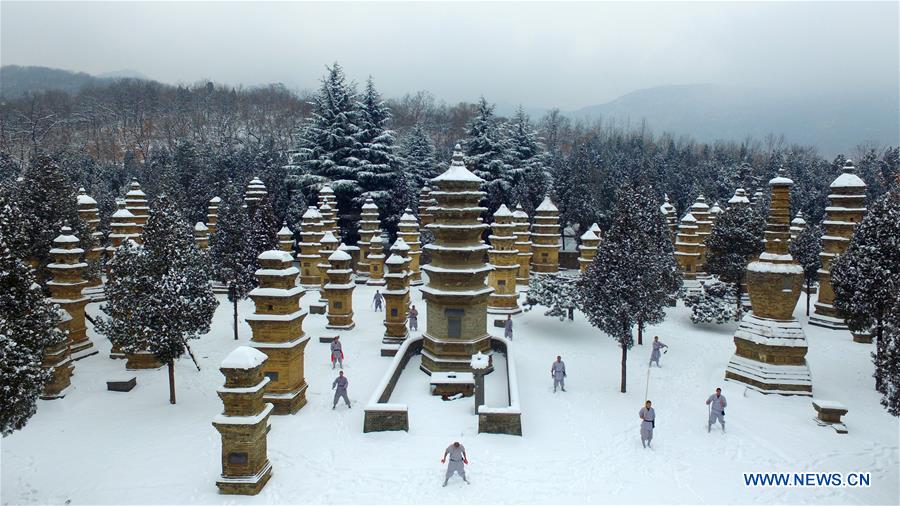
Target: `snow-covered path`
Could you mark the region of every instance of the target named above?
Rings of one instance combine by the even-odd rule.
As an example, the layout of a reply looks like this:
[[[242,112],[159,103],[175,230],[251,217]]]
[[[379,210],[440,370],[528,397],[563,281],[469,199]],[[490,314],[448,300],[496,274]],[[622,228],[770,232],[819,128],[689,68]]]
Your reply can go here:
[[[546,318],[539,309],[516,316],[515,349],[523,414],[523,437],[478,434],[471,399],[443,402],[427,395],[427,378],[411,361],[394,397],[410,405],[410,432],[362,434],[363,408],[391,359],[379,357],[383,315],[370,312],[373,287],[358,286],[354,295],[357,329],[342,334],[353,409],[331,410],[331,370],[328,347],[316,339],[327,334],[323,315],[308,315],[303,327],[312,338],[306,350],[307,405],[295,416],[273,417],[268,449],[274,477],[258,497],[218,496],[215,484],[219,471],[219,438],[210,421],[222,408],[214,389],[224,381],[217,364],[235,346],[230,327],[231,307],[225,302],[217,309],[213,331],[191,344],[204,370],[198,373],[188,358],[177,363],[177,406],[168,405],[165,370],[137,372],[138,388],[126,394],[105,391],[105,380],[124,374],[124,362],[107,359],[109,343],[91,332],[102,353],[78,362],[71,391],[64,400],[43,401],[28,427],[2,440],[2,504],[64,503],[79,504],[198,503],[374,503],[381,504],[580,503],[806,503],[897,504],[900,491],[897,419],[885,414],[872,387],[870,346],[853,343],[847,333],[807,326],[815,396],[841,401],[849,407],[847,436],[815,425],[809,398],[760,395],[723,380],[725,366],[733,351],[732,333],[737,323],[723,326],[693,326],[684,307],[670,308],[666,323],[648,330],[645,344],[656,334],[670,347],[659,368],[650,369],[649,396],[658,412],[653,451],[641,449],[637,413],[644,399],[650,344],[632,348],[628,362],[628,394],[619,394],[620,352],[613,340],[593,329],[578,312],[573,323]],[[872,472],[870,488],[745,488],[741,473],[746,472]],[[468,447],[470,487],[455,477],[446,488],[440,488],[445,468],[438,463],[444,448],[455,439]],[[729,400],[728,433],[706,433],[706,397],[719,385]],[[553,394],[549,368],[557,354],[567,363],[567,392]],[[250,329],[242,320],[240,344],[249,341]],[[252,302],[241,303],[241,318],[253,312]],[[413,289],[413,302],[424,308],[418,289]],[[304,307],[317,296],[311,291],[303,299]]]

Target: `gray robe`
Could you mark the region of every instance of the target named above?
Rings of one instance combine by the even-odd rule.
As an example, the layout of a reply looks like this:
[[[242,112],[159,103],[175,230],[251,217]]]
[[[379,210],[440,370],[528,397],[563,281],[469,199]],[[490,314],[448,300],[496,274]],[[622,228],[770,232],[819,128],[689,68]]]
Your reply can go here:
[[[652,351],[650,361],[650,363],[656,362],[659,367],[659,361],[661,356],[660,349],[663,348],[667,348],[667,345],[660,341],[653,341],[652,346]]]
[[[418,310],[414,308],[409,311],[408,317],[409,319],[409,324],[410,330],[418,330]]]
[[[334,340],[331,344],[331,359],[333,366],[336,361],[342,366],[342,361],[343,357],[342,346],[338,340]]]
[[[465,471],[463,457],[465,450],[464,446],[460,445],[458,448],[451,444],[446,450],[449,461],[444,483],[451,477],[453,473],[458,473],[465,481]]]
[[[705,403],[710,405],[710,410],[708,424],[709,427],[717,421],[719,421],[724,429],[724,409],[727,405],[727,403],[724,395],[719,395],[717,398],[716,394],[712,394]]]
[[[376,293],[374,297],[374,303],[375,311],[379,311],[382,309],[382,305],[384,300],[382,295],[380,293]]]
[[[564,381],[565,376],[566,378],[566,372],[565,365],[563,361],[554,361],[551,367],[551,372],[554,382],[554,392],[559,387],[563,389],[565,388]]]
[[[511,340],[513,337],[513,327],[512,320],[508,319],[505,323],[504,337]]]
[[[642,420],[640,431],[642,444],[646,441],[648,443],[652,441],[655,417],[655,411],[652,407],[648,409],[646,407],[642,407],[639,412],[639,416]]]
[[[333,389],[335,389],[335,393],[333,402],[333,406],[335,406],[340,398],[344,398],[343,399],[349,408],[350,406],[350,402],[347,395],[348,380],[346,377],[338,376],[333,383]]]

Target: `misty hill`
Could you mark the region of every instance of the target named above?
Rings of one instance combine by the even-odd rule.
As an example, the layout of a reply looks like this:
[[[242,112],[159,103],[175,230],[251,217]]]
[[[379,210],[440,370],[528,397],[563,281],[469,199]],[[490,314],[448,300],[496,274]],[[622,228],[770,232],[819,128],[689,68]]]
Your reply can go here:
[[[832,156],[841,153],[851,154],[856,145],[867,141],[895,145],[900,137],[898,122],[898,99],[896,93],[818,96],[803,95],[779,96],[772,93],[754,89],[706,84],[653,87],[636,91],[604,104],[587,107],[568,113],[571,117],[591,120],[600,119],[638,126],[643,119],[653,132],[671,132],[675,134],[687,134],[704,143],[721,139],[740,141],[750,136],[762,140],[768,133],[783,134],[788,143],[816,146],[823,155]]]
[[[36,66],[28,66],[8,65],[0,67],[0,97],[11,98],[17,98],[29,92],[39,92],[53,90],[75,93],[87,86],[107,84],[112,81],[125,78],[148,79],[144,74],[134,70],[123,70],[105,73],[95,76],[82,72],[74,72],[66,70]]]

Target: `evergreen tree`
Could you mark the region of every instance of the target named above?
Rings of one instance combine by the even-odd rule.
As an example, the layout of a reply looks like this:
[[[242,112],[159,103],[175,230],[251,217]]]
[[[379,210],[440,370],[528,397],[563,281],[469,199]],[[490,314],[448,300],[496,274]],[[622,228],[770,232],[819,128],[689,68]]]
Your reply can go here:
[[[402,193],[398,193],[400,199],[411,209],[417,209],[418,196],[421,189],[429,184],[429,180],[440,174],[435,158],[435,149],[430,137],[421,124],[417,123],[405,138],[402,144],[401,154],[404,168],[401,174],[404,180],[400,184]]]
[[[884,195],[873,204],[856,230],[846,251],[832,262],[830,274],[835,296],[835,308],[842,312],[849,328],[855,332],[872,331],[876,340],[876,365],[881,362],[886,342],[883,338],[885,318],[892,309],[900,287],[900,192],[895,191]],[[884,384],[881,377],[876,375],[876,389],[884,394]]]
[[[895,291],[896,295],[892,309],[885,319],[883,332],[878,344],[880,348],[880,353],[874,355],[876,383],[880,385],[882,394],[881,404],[894,416],[900,416],[900,291]]]
[[[216,231],[211,237],[209,254],[212,265],[213,278],[225,284],[229,288],[228,299],[233,305],[234,338],[238,340],[238,301],[243,300],[257,284],[254,274],[257,258],[254,245],[248,232],[251,228],[247,212],[242,207],[243,201],[239,190],[232,184],[226,187],[219,209]]]
[[[492,216],[502,203],[511,203],[510,198],[512,189],[506,177],[509,167],[508,145],[504,137],[504,133],[494,114],[494,105],[488,103],[485,98],[481,97],[476,107],[476,116],[467,124],[466,137],[463,141],[463,149],[467,168],[484,180],[482,190],[486,192],[485,201],[488,216]]]
[[[673,296],[671,279],[674,260],[670,249],[668,255],[660,249],[663,225],[655,225],[659,217],[657,197],[653,189],[642,183],[628,182],[621,187],[617,201],[613,223],[596,258],[580,280],[582,310],[592,324],[615,339],[622,349],[621,370],[621,392],[626,392],[626,370],[627,352],[633,345],[632,329],[638,322],[645,324],[656,323],[664,317],[662,308]]]
[[[804,278],[806,290],[806,316],[809,316],[810,306],[811,291],[813,284],[818,280],[818,271],[821,267],[821,258],[820,260],[822,229],[817,225],[809,225],[800,232],[795,239],[790,242],[789,251],[792,256],[804,269]]]
[[[543,199],[551,185],[549,171],[547,165],[547,157],[543,147],[538,140],[537,134],[523,108],[519,106],[508,128],[508,147],[507,152],[509,169],[505,176],[507,183],[512,189],[514,201],[521,203],[526,212],[530,215]]]
[[[119,248],[110,263],[110,273],[107,288],[108,303],[103,310],[109,317],[98,321],[98,328],[127,353],[132,353],[147,350],[168,367],[170,403],[175,404],[174,361],[188,351],[187,339],[195,339],[208,332],[217,303],[208,281],[208,268],[193,239],[192,229],[182,217],[175,202],[163,193],[152,204],[144,233],[145,246],[138,246],[128,241]]]
[[[579,231],[583,231],[593,223],[602,221],[598,210],[600,206],[596,195],[592,192],[584,190],[595,186],[594,169],[598,164],[597,156],[589,146],[582,144],[574,148],[571,156],[567,159],[560,155],[554,155],[551,159],[552,175],[552,187],[556,196],[556,203],[560,211],[560,220],[563,227],[576,224]]]
[[[721,281],[733,284],[737,307],[734,314],[741,313],[741,285],[750,259],[762,252],[764,248],[763,239],[765,224],[753,210],[745,206],[731,206],[720,214],[706,242],[706,266],[709,273],[717,276]]]
[[[19,218],[19,211],[12,203],[2,201],[0,196],[0,386],[0,433],[5,436],[23,427],[36,411],[36,402],[51,374],[52,370],[42,368],[44,349],[60,345],[67,337],[58,327],[60,320],[58,309],[45,298],[40,287],[35,281],[32,271],[17,255],[16,251],[23,251],[28,236]]]
[[[736,289],[722,282],[713,280],[702,284],[702,291],[685,295],[683,298],[685,306],[691,308],[691,321],[696,324],[703,323],[714,323],[721,324],[730,321],[739,321],[743,314],[743,309],[740,304],[735,305],[731,300],[736,294]]]
[[[358,181],[360,166],[359,156],[362,146],[357,138],[360,128],[360,114],[356,101],[356,92],[353,85],[347,82],[343,70],[339,64],[328,67],[318,92],[314,96],[311,103],[313,110],[310,117],[300,129],[297,149],[293,157],[288,178],[291,190],[302,190],[308,199],[314,199],[316,191],[326,182],[330,180],[340,209],[360,208],[358,201],[363,190]]]
[[[560,321],[564,321],[567,316],[570,321],[574,319],[574,310],[579,308],[577,278],[558,274],[533,274],[529,280],[529,289],[526,293],[526,298],[523,306],[525,311],[530,311],[536,304],[547,308],[545,316],[557,317]]]
[[[250,217],[250,246],[252,250],[254,261],[254,265],[258,267],[258,262],[256,258],[261,253],[275,248],[277,241],[276,234],[279,228],[274,212],[271,199],[267,196],[257,204]]]

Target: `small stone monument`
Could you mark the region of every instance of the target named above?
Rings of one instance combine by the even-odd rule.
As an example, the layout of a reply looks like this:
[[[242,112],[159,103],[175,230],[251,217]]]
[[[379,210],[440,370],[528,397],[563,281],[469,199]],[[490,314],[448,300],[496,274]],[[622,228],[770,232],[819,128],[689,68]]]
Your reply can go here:
[[[149,217],[149,208],[146,195],[141,189],[141,185],[134,179],[130,185],[130,190],[126,193],[125,200],[125,206],[131,213],[134,217],[134,222],[138,225],[139,233],[142,237],[144,227]]]
[[[60,306],[70,317],[67,326],[70,345],[70,354],[73,360],[77,360],[98,353],[93,344],[86,334],[85,307],[89,303],[89,298],[82,295],[82,291],[89,283],[83,279],[85,271],[88,265],[81,260],[85,250],[79,247],[79,240],[68,226],[63,226],[59,235],[53,240],[53,248],[49,251],[53,261],[46,267],[51,272],[52,279],[46,283],[51,293],[50,301]]]
[[[429,210],[429,207],[435,206],[435,202],[431,196],[431,189],[429,186],[425,186],[421,189],[419,197],[418,214],[421,227],[425,227],[434,221],[434,217]]]
[[[287,227],[286,222],[283,222],[283,226],[277,233],[277,250],[284,251],[289,253],[293,253],[293,247],[294,239],[293,232]]]
[[[300,283],[304,286],[310,288],[318,288],[321,282],[318,265],[320,261],[320,242],[323,235],[322,230],[321,215],[316,207],[312,206],[302,215],[301,230],[299,247],[300,251],[297,255],[297,259],[300,265]]]
[[[326,229],[320,241],[320,251],[319,249],[320,260],[317,266],[321,278],[319,294],[320,293],[319,303],[323,303],[327,302],[327,294],[324,286],[328,283],[327,272],[330,268],[329,258],[337,249],[340,243],[335,237],[332,231]]]
[[[589,229],[581,237],[581,244],[579,248],[581,254],[578,259],[579,261],[580,272],[584,273],[591,264],[596,256],[600,243],[600,239],[593,231]]]
[[[351,256],[339,248],[328,257],[330,268],[327,272],[328,282],[325,286],[326,296],[328,302],[327,317],[328,323],[325,327],[329,329],[352,330],[355,326],[353,319],[352,296],[355,285],[352,280]]]
[[[211,237],[216,231],[218,210],[221,203],[221,198],[217,196],[211,199],[208,204],[207,217],[207,226]]]
[[[271,427],[269,417],[273,410],[273,404],[265,402],[263,396],[271,378],[263,375],[263,366],[268,359],[266,355],[248,346],[240,346],[231,352],[222,362],[220,370],[225,377],[225,385],[216,390],[224,405],[223,413],[215,417],[212,424],[221,434],[221,457],[222,473],[216,484],[221,494],[257,495],[271,478],[272,467],[267,457],[267,434]]]
[[[93,239],[94,245],[90,250],[85,252],[85,259],[87,263],[96,265],[100,260],[104,253],[105,249],[101,244],[103,240],[103,234],[99,229],[100,224],[99,213],[96,200],[87,195],[84,188],[79,188],[77,199],[78,207],[78,214],[87,226],[87,230]],[[99,275],[100,270],[93,270],[86,279],[88,283],[87,287],[95,287],[102,284],[102,280]]]
[[[41,366],[43,369],[50,370],[50,377],[44,385],[40,398],[46,400],[51,400],[65,397],[67,391],[70,386],[70,379],[74,371],[74,365],[70,355],[70,339],[64,339],[61,343],[55,346],[45,348]],[[61,318],[58,327],[63,333],[67,330],[71,317],[64,309],[57,310]]]
[[[202,250],[204,249],[208,249],[209,245],[209,230],[207,226],[202,222],[198,221],[194,227],[194,236],[195,242],[198,248]]]
[[[410,258],[410,286],[416,286],[420,285],[424,282],[421,277],[420,263],[421,259],[421,248],[419,224],[416,218],[412,213],[411,209],[406,208],[399,222],[397,236],[402,239],[409,247],[408,257]]]
[[[381,225],[379,217],[379,209],[372,198],[367,198],[362,207],[359,228],[360,240],[358,241],[359,253],[359,259],[357,264],[356,283],[365,283],[370,275],[370,270],[368,257],[370,253],[370,242],[373,236],[381,237]]]
[[[484,376],[488,371],[490,364],[490,356],[479,351],[471,357],[470,366],[474,375],[475,387],[475,414],[478,415],[478,408],[485,403],[484,399],[485,395],[484,388]]]
[[[369,252],[367,259],[369,266],[368,270],[369,276],[366,284],[370,286],[383,286],[387,283],[384,278],[384,266],[385,258],[383,244],[383,238],[379,235],[375,235],[370,239]]]
[[[528,216],[525,212],[520,204],[517,204],[515,211],[513,211],[513,220],[515,224],[514,235],[515,233],[515,245],[517,252],[517,259],[518,269],[516,275],[516,283],[519,288],[526,292],[529,283],[532,253],[532,244],[530,236]]]
[[[540,205],[536,208],[531,237],[533,242],[532,247],[533,252],[532,263],[532,270],[536,273],[555,273],[559,271],[559,252],[561,245],[560,230],[558,220],[558,209],[547,195]]]
[[[402,238],[398,237],[391,249],[391,256],[384,262],[387,273],[383,276],[387,284],[386,289],[382,292],[385,300],[385,333],[382,340],[381,356],[394,356],[402,343],[408,336],[407,318],[410,301],[409,290],[410,273],[409,266],[411,260],[408,256],[409,247]]]
[[[791,222],[790,233],[792,243],[801,232],[806,229],[807,224],[804,218],[803,219],[802,211],[798,211],[795,217]]]

